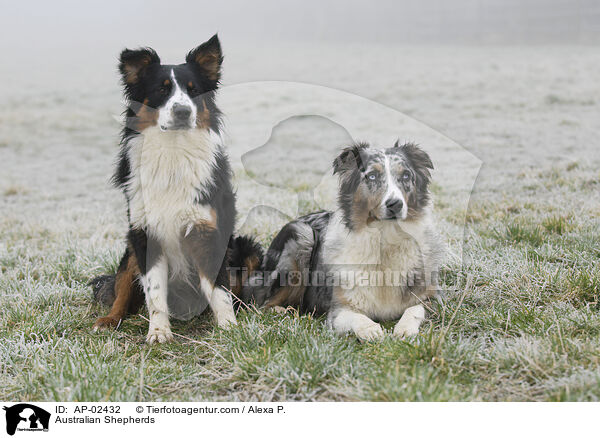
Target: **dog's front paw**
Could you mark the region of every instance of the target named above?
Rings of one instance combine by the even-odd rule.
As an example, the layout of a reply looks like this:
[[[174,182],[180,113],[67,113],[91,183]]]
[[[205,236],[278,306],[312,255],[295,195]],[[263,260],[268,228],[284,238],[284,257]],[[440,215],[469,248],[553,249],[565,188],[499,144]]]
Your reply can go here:
[[[173,341],[173,335],[170,328],[163,328],[155,327],[150,329],[146,338],[146,342],[151,345],[155,343],[165,343]]]
[[[111,329],[115,329],[118,327],[121,320],[111,317],[107,316],[107,317],[98,318],[94,324],[92,328],[94,332]]]
[[[419,324],[414,321],[404,321],[400,320],[394,328],[393,333],[394,336],[400,338],[415,336],[419,333]]]
[[[274,313],[281,314],[285,314],[287,311],[289,309],[281,306],[272,306],[274,307],[269,307],[268,310]]]
[[[233,310],[230,312],[223,312],[218,315],[217,316],[217,324],[219,328],[226,329],[231,327],[237,325],[237,321],[234,313]]]
[[[357,337],[361,340],[366,341],[372,341],[380,339],[384,337],[384,332],[382,328],[379,324],[373,322],[370,324],[366,324],[354,330]]]

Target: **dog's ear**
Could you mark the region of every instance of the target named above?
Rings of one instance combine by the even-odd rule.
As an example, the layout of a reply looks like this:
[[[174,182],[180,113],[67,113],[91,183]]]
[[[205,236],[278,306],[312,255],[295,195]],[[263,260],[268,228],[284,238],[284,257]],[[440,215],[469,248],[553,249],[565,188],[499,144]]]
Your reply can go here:
[[[395,148],[399,148],[405,157],[409,159],[414,166],[424,169],[429,169],[433,170],[434,168],[432,161],[429,155],[422,149],[417,145],[413,143],[406,143],[400,146],[398,140],[394,145]],[[428,174],[430,172],[427,170]]]
[[[120,59],[119,69],[122,75],[123,81],[125,85],[134,85],[138,83],[143,76],[148,66],[152,64],[160,64],[160,59],[155,51],[150,48],[141,48],[143,49],[133,50],[126,49],[121,52]]]
[[[398,146],[398,142],[396,142],[395,147],[399,147],[403,154],[410,162],[413,168],[419,173],[425,177],[429,179],[431,176],[430,169],[433,170],[434,168],[432,161],[429,155],[423,150],[415,144],[411,143],[407,143],[401,146]]]
[[[219,82],[221,74],[221,67],[223,59],[220,42],[217,34],[216,34],[208,40],[189,52],[186,58],[186,62],[197,66],[202,69],[202,70],[211,81]]]
[[[333,166],[333,174],[339,174],[351,170],[361,170],[364,168],[363,161],[361,157],[361,152],[370,146],[365,143],[356,143],[343,149],[341,153],[334,159]]]

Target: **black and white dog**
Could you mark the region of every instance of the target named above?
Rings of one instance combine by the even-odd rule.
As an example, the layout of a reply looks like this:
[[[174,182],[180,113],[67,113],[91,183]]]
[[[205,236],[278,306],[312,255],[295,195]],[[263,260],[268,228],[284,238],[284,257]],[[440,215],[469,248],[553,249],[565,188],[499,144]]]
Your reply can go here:
[[[270,245],[263,263],[263,279],[256,272],[243,291],[244,299],[265,307],[295,307],[301,311],[327,315],[328,324],[337,332],[354,332],[358,338],[367,340],[383,337],[384,331],[376,321],[399,320],[393,332],[397,337],[417,334],[426,313],[422,301],[436,295],[438,290],[437,273],[444,254],[444,248],[434,223],[428,188],[433,164],[427,153],[413,144],[398,145],[382,150],[375,149],[364,143],[359,143],[345,149],[333,162],[333,172],[339,176],[338,209],[332,212],[318,212],[304,216],[285,225]]]
[[[223,57],[217,35],[188,53],[184,63],[179,65],[163,65],[155,51],[149,48],[121,52],[119,68],[128,104],[119,160],[114,180],[127,199],[129,226],[126,251],[116,276],[103,276],[93,281],[96,299],[113,306],[110,314],[96,321],[94,328],[98,329],[117,326],[127,313],[136,311],[140,304],[140,280],[150,319],[147,343],[172,341],[169,314],[175,314],[185,318],[201,312],[208,303],[220,327],[236,323],[231,295],[224,289],[229,287],[228,267],[234,253],[239,267],[253,268],[260,264],[262,252],[251,240],[243,237],[232,238],[236,213],[230,166],[220,139],[220,112],[215,103],[215,93],[219,84]]]

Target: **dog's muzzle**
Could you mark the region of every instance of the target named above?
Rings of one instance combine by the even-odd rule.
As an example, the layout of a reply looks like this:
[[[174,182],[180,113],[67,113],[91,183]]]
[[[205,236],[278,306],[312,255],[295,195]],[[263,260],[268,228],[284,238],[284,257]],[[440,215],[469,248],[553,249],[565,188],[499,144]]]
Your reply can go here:
[[[172,111],[173,119],[172,123],[169,127],[169,129],[188,129],[192,127],[190,118],[192,114],[192,108],[187,105],[176,103],[173,106]]]

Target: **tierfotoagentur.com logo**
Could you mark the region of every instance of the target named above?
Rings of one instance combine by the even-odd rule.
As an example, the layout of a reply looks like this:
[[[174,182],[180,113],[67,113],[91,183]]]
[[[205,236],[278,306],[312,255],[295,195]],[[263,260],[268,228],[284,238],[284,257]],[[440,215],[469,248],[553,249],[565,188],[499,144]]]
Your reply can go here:
[[[25,431],[29,432],[34,431],[43,431],[47,432],[49,428],[49,423],[51,414],[43,409],[31,404],[22,403],[8,407],[4,407],[6,420],[6,431],[10,436],[14,435],[16,431]]]
[[[256,287],[269,286],[276,281],[280,287],[298,287],[337,286],[347,289],[351,289],[355,286],[388,287],[395,287],[430,286],[436,284],[440,274],[436,271],[429,272],[416,270],[405,272],[387,269],[383,270],[365,264],[359,269],[353,269],[343,266],[329,266],[327,270],[317,270],[311,271],[307,269],[299,271],[289,271],[282,275],[276,271],[258,271],[249,276],[247,268],[232,267],[227,269],[234,274],[241,273],[242,286]],[[231,287],[237,286],[237,275],[231,275]]]

